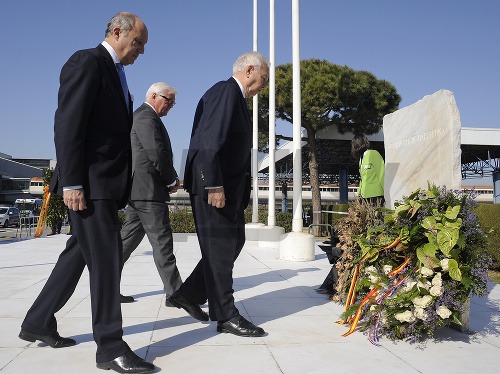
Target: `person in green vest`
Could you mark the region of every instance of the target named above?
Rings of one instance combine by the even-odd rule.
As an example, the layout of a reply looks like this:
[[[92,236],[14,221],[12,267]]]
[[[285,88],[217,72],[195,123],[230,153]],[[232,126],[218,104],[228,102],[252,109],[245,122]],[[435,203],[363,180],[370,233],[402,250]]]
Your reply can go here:
[[[376,206],[383,206],[385,201],[384,196],[384,185],[385,165],[384,160],[378,151],[372,149],[369,141],[365,135],[361,134],[356,134],[352,140],[351,145],[351,153],[354,158],[359,160],[360,183],[358,191],[358,195],[364,199],[369,203]]]

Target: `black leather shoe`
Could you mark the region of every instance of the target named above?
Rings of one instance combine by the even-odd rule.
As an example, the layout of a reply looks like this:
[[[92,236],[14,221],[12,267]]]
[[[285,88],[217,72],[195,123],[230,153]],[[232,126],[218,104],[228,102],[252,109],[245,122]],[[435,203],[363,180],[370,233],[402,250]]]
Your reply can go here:
[[[329,295],[327,296],[332,296],[336,294],[336,290],[332,288],[320,288],[322,287],[315,289],[316,292],[322,294]]]
[[[169,301],[170,295],[167,294],[166,296],[165,305],[167,307],[176,307]]]
[[[123,303],[130,303],[135,302],[135,301],[134,297],[130,296],[125,296],[120,294],[120,302]]]
[[[155,365],[144,360],[140,357],[136,355],[133,351],[129,350],[128,352],[123,355],[118,357],[113,360],[107,362],[101,363],[97,363],[96,366],[97,368],[107,370],[113,370],[119,373],[151,373],[156,369]]]
[[[31,333],[21,330],[20,335],[19,333],[19,338],[30,342],[34,342],[37,340],[41,341],[53,348],[62,348],[76,345],[76,341],[74,339],[61,337],[57,332],[47,335],[43,335]]]
[[[209,317],[207,313],[203,311],[199,305],[192,303],[185,298],[182,294],[176,291],[166,300],[171,304],[177,308],[181,308],[185,310],[189,315],[198,320],[203,321],[208,321]]]
[[[252,337],[260,337],[265,335],[265,331],[261,328],[256,326],[252,323],[240,315],[238,315],[225,322],[217,322],[217,332],[231,333],[235,335],[241,336]]]

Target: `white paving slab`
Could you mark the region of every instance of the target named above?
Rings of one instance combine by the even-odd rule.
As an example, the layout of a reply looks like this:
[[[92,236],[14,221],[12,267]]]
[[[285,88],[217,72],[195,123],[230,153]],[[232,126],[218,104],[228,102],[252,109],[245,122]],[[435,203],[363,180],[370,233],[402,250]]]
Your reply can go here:
[[[234,274],[235,300],[241,314],[266,330],[267,335],[261,338],[248,338],[216,333],[216,322],[198,322],[178,308],[166,308],[163,287],[152,258],[151,248],[146,238],[126,263],[122,276],[121,292],[136,297],[137,302],[122,305],[124,338],[136,353],[152,361],[164,372],[189,373],[262,373],[271,374],[336,373],[444,373],[497,373],[500,365],[500,286],[489,284],[489,293],[484,297],[471,299],[471,328],[476,334],[468,335],[446,328],[436,335],[437,339],[418,345],[381,339],[381,347],[372,346],[361,332],[342,338],[348,327],[335,323],[343,310],[342,306],[332,302],[324,295],[317,294],[314,289],[322,283],[331,267],[323,253],[316,245],[315,261],[291,262],[279,260],[279,250],[259,247],[256,242],[248,242],[235,265]],[[92,337],[88,275],[84,273],[73,296],[57,315],[60,334],[75,338],[77,346],[56,350],[39,343],[28,343],[17,338],[22,319],[43,285],[64,245],[67,235],[53,237],[28,240],[0,245],[0,370],[0,374],[21,373],[98,373],[102,371],[95,368],[95,344]],[[174,247],[181,276],[185,279],[201,257],[196,235],[176,234]]]

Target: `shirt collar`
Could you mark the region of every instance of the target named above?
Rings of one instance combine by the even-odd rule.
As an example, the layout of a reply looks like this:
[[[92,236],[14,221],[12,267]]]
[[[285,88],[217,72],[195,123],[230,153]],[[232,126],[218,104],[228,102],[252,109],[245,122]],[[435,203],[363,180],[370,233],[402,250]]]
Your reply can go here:
[[[108,42],[104,41],[101,43],[105,49],[108,51],[111,56],[114,63],[120,63],[120,61],[115,51],[111,45]]]
[[[156,111],[156,110],[150,103],[146,102],[144,103],[148,105],[156,112],[154,113],[158,114]]]
[[[246,98],[246,95],[244,91],[243,86],[241,83],[236,77],[232,76],[238,84],[242,93],[243,97]]]

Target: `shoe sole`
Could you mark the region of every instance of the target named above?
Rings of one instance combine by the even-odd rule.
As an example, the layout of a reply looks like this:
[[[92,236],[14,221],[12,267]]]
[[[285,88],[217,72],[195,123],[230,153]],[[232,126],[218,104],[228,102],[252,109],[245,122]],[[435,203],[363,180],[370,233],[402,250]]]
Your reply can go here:
[[[189,315],[193,318],[200,321],[204,321],[205,322],[209,320],[209,318],[207,317],[200,318],[192,314],[187,310],[180,304],[174,300],[172,299],[168,299],[167,302],[171,303],[172,306],[177,308],[179,309],[183,309]]]
[[[37,338],[29,333],[24,332],[20,332],[18,337],[23,340],[30,342],[34,342],[38,339]]]
[[[74,344],[66,344],[59,346],[55,346],[50,344],[46,341],[37,336],[30,333],[21,331],[18,336],[21,339],[32,343],[38,340],[42,342],[55,349],[60,348],[68,347],[76,345],[76,341]]]
[[[217,331],[220,333],[229,333],[237,336],[248,337],[262,337],[266,334],[265,333],[261,334],[250,334],[240,333],[235,331],[231,331],[225,328],[218,326],[217,327]]]
[[[116,371],[112,366],[107,363],[96,363],[96,367],[99,369],[108,370],[114,370]],[[140,370],[126,371],[126,373],[144,374],[153,373],[156,369],[157,368],[150,370]],[[125,373],[125,371],[122,372]]]

